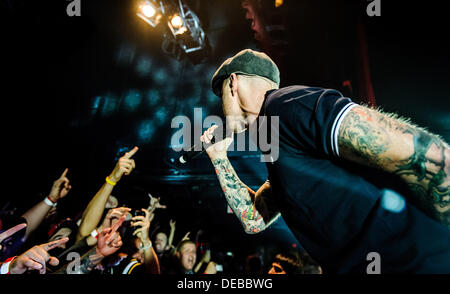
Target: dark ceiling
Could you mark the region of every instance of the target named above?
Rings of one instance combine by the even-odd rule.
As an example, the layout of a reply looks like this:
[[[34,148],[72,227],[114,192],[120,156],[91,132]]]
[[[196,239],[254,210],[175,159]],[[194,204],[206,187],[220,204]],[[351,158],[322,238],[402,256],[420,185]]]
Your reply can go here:
[[[138,145],[140,149],[135,157],[137,168],[130,177],[124,179],[114,193],[122,203],[137,207],[147,205],[147,191],[160,198],[169,208],[159,216],[164,227],[171,216],[177,219],[181,235],[186,230],[231,231],[232,240],[240,238],[256,242],[266,237],[277,243],[281,236],[289,236],[288,243],[293,241],[282,222],[261,236],[247,236],[240,230],[237,219],[226,212],[226,204],[207,157],[203,156],[186,167],[179,167],[170,160],[180,155],[171,150],[171,136],[176,130],[170,124],[173,117],[183,115],[194,119],[194,107],[202,107],[202,116],[215,115],[222,116],[220,100],[209,90],[209,81],[217,66],[226,58],[245,48],[260,48],[240,0],[192,0],[187,2],[200,18],[211,46],[211,51],[205,63],[195,64],[188,59],[177,61],[161,52],[162,28],[153,29],[135,16],[132,1],[114,0],[82,0],[82,16],[69,18],[66,14],[67,1],[1,1],[2,15],[2,93],[3,101],[2,132],[4,193],[2,203],[10,202],[21,209],[28,208],[50,189],[52,181],[67,167],[74,188],[63,204],[69,215],[82,210],[110,172],[121,149]],[[283,85],[298,84],[336,88],[346,93],[342,85],[345,80],[352,81],[354,100],[359,101],[355,30],[358,20],[364,24],[368,48],[371,77],[378,106],[405,115],[450,140],[449,53],[447,25],[438,1],[432,1],[425,8],[407,4],[395,6],[389,1],[382,0],[382,16],[370,18],[365,14],[366,1],[285,0],[281,9],[285,32],[279,59]],[[267,173],[256,152],[235,153],[230,156],[243,181],[257,188],[264,180]]]

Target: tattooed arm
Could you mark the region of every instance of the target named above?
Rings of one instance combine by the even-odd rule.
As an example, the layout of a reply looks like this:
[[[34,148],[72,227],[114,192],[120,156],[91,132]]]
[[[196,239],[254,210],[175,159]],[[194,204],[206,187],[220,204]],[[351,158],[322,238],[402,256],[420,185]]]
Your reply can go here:
[[[105,257],[114,254],[122,245],[122,241],[120,235],[117,231],[127,216],[122,216],[109,228],[105,228],[99,235],[97,245],[79,259],[78,258],[63,267],[56,272],[56,274],[87,274],[91,272]]]
[[[93,248],[80,258],[73,261],[67,264],[56,272],[54,274],[89,274],[105,257],[97,251],[97,247],[93,247]]]
[[[278,218],[279,213],[271,211],[269,207],[261,205],[257,206],[256,204],[262,202],[260,197],[267,196],[270,192],[270,184],[267,182],[260,187],[256,193],[245,185],[238,177],[229,160],[227,157],[219,157],[217,158],[211,159],[221,186],[228,204],[239,219],[244,228],[245,232],[250,234],[254,234],[262,231],[266,228]]]
[[[228,204],[240,221],[246,233],[255,234],[262,231],[277,219],[280,214],[272,206],[268,205],[264,200],[271,193],[270,184],[267,182],[260,187],[256,193],[244,184],[239,178],[236,172],[228,159],[226,151],[232,141],[231,137],[226,139],[215,144],[207,148],[206,150],[211,160]],[[205,132],[201,139],[204,142],[209,143],[213,132],[216,127],[215,125]]]
[[[424,210],[442,223],[450,226],[450,146],[438,136],[430,133],[421,128],[414,125],[391,114],[384,114],[379,111],[361,106],[355,106],[345,116],[339,129],[338,142],[340,157],[356,162],[385,170],[399,176],[406,182]]]

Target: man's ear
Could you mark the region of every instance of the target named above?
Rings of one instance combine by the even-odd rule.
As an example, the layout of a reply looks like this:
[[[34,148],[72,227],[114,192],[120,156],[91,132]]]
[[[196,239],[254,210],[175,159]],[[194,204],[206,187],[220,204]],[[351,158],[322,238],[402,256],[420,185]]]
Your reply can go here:
[[[231,91],[232,96],[235,97],[237,95],[238,83],[237,75],[234,73],[233,72],[230,76],[230,82],[229,86]]]

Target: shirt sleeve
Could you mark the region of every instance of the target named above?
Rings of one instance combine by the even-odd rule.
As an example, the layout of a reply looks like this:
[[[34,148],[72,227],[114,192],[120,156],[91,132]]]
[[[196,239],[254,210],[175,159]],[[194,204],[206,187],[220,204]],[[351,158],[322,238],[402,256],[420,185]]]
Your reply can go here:
[[[266,115],[277,115],[279,118],[279,127],[280,143],[297,152],[312,154],[319,154],[329,156],[339,156],[337,137],[341,123],[343,119],[350,109],[357,105],[348,98],[343,96],[339,91],[328,89],[318,88],[290,87],[286,90],[277,91],[268,97],[269,101],[266,107]],[[275,94],[274,97],[269,97]]]

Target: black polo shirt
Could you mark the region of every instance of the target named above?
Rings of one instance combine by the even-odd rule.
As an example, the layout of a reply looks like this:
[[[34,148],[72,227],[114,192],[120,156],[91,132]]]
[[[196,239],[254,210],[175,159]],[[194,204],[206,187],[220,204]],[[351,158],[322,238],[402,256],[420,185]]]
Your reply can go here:
[[[356,105],[348,98],[343,97],[338,91],[326,89],[297,86],[293,86],[267,92],[260,116],[270,117],[279,116],[279,153],[278,158],[266,163],[273,193],[268,201],[280,211],[285,221],[304,248],[324,267],[334,271],[351,261],[341,259],[344,252],[351,251],[352,240],[358,237],[368,217],[382,194],[380,189],[352,170],[345,167],[339,159],[337,136],[342,119],[349,110]]]

